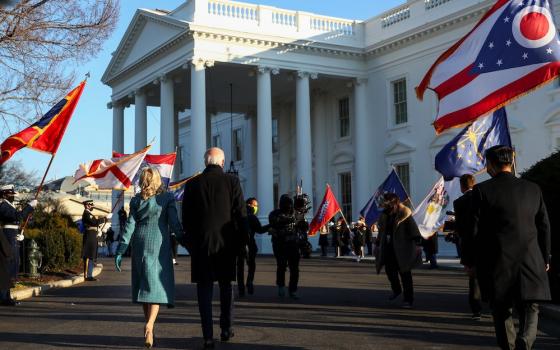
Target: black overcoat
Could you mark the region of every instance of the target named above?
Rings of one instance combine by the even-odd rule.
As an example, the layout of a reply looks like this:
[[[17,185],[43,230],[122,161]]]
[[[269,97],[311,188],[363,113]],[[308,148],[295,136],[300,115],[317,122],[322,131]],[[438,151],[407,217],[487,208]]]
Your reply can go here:
[[[453,202],[453,206],[455,215],[455,232],[458,234],[461,254],[461,264],[470,267],[474,267],[474,262],[472,259],[472,254],[464,254],[463,251],[472,251],[474,248],[472,238],[469,233],[472,232],[472,226],[473,222],[472,217],[473,216],[472,209],[472,190],[469,190]]]
[[[392,246],[401,272],[406,272],[417,266],[421,262],[421,258],[418,253],[417,244],[420,240],[421,235],[416,223],[413,218],[411,210],[400,203],[392,234],[393,240]],[[388,217],[386,213],[382,213],[378,221],[378,227],[379,233],[377,238],[379,245],[378,254],[376,257],[376,266],[378,275],[385,264],[385,257],[387,246],[387,223]]]
[[[208,281],[235,281],[236,275],[236,257],[241,249],[247,242],[249,236],[245,204],[241,187],[237,177],[224,173],[221,167],[213,165],[209,165],[202,174],[187,182],[185,186],[182,207],[182,221],[185,234],[183,242],[187,247],[191,256],[191,278],[193,283]]]
[[[6,290],[10,289],[11,283],[10,278],[9,267],[8,267],[12,254],[12,250],[11,246],[9,242],[0,228],[0,290]]]
[[[508,301],[517,296],[523,300],[538,301],[550,300],[551,296],[545,264],[550,259],[550,227],[546,208],[540,189],[536,184],[517,178],[509,172],[504,172],[474,187],[472,200],[474,249],[466,254],[473,254],[478,278],[483,299],[492,302]]]

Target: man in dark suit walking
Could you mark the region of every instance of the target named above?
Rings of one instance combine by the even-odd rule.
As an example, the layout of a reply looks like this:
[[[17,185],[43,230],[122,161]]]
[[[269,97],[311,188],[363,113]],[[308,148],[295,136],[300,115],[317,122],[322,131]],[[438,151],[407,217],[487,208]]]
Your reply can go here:
[[[536,337],[538,318],[538,302],[550,300],[551,296],[547,274],[550,258],[550,227],[546,209],[540,189],[536,184],[517,178],[512,172],[514,153],[512,149],[506,146],[496,146],[486,150],[487,171],[493,178],[475,186],[472,195],[474,248],[466,250],[469,259],[474,259],[483,300],[490,301],[498,345],[503,349],[531,349]],[[519,330],[516,335],[512,314],[515,307],[519,316]]]
[[[469,234],[472,229],[472,189],[475,184],[475,177],[470,174],[465,174],[460,177],[460,185],[463,195],[453,202],[455,217],[455,230],[459,237],[459,242],[460,252],[464,249],[472,249],[472,241],[469,240]],[[469,304],[471,308],[473,320],[480,320],[482,307],[481,304],[481,297],[474,265],[474,261],[469,261],[469,255],[461,255],[461,264],[464,266],[469,278]]]
[[[192,282],[197,284],[197,294],[204,341],[204,348],[213,348],[212,304],[213,286],[215,281],[219,282],[221,313],[220,319],[221,335],[221,341],[228,341],[234,334],[232,328],[233,295],[231,282],[236,280],[236,257],[241,248],[247,243],[248,229],[245,204],[241,187],[238,178],[223,172],[224,161],[224,152],[218,148],[210,148],[204,155],[206,168],[202,174],[194,178],[185,185],[182,209],[183,225],[185,232],[184,244],[191,254],[191,276]]]

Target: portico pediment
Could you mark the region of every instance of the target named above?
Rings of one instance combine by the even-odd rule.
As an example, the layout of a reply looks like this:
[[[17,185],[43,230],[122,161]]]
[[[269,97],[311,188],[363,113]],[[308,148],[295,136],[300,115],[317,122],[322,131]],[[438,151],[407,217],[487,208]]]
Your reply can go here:
[[[416,148],[402,141],[397,141],[393,143],[393,144],[386,148],[385,153],[386,156],[395,155],[405,153],[409,153],[414,151],[415,149]]]
[[[117,49],[114,53],[111,61],[103,76],[102,81],[105,82],[134,64],[184,33],[188,27],[187,23],[176,19],[159,12],[149,10],[139,9],[136,13],[125,33]]]

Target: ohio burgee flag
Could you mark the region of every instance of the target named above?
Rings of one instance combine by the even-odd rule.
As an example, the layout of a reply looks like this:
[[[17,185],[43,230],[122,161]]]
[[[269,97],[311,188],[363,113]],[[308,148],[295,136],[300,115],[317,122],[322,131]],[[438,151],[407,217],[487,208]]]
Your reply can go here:
[[[469,33],[462,38],[438,58],[416,89],[418,98],[422,99],[427,89],[434,90],[439,101],[437,115],[434,125],[437,134],[451,127],[462,126],[505,105],[509,102],[556,78],[560,72],[560,42],[549,1],[545,0],[498,0]]]

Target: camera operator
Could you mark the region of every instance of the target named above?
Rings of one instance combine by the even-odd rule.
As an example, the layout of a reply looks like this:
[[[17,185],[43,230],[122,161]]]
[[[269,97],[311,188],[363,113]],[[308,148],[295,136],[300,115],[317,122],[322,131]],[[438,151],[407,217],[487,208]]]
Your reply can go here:
[[[281,298],[285,296],[285,279],[286,267],[288,266],[290,270],[289,295],[292,299],[298,299],[297,290],[299,275],[299,263],[300,257],[298,233],[296,229],[296,213],[294,209],[294,202],[288,194],[283,194],[279,201],[279,209],[272,211],[269,215],[269,220],[272,238],[273,251],[277,264],[277,276],[276,283],[278,287],[278,294]]]

